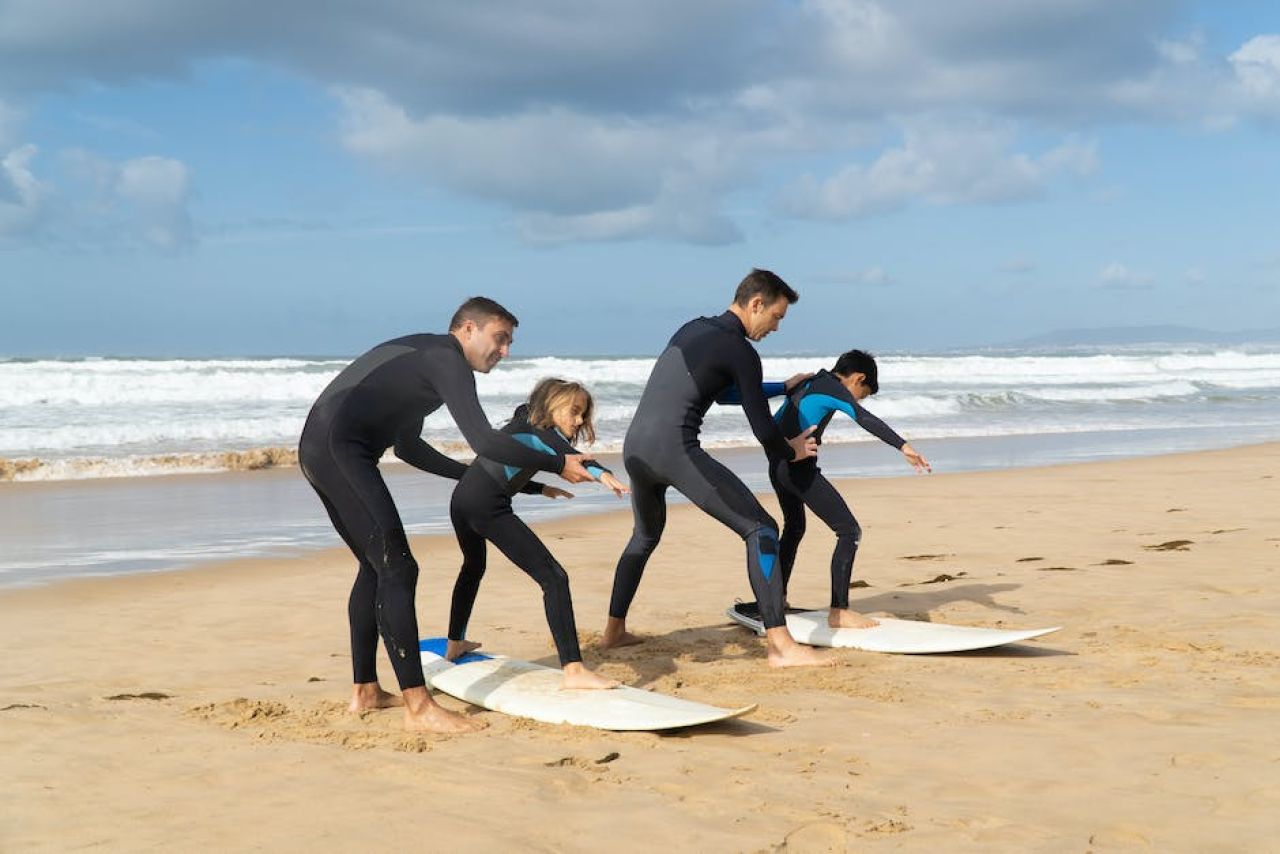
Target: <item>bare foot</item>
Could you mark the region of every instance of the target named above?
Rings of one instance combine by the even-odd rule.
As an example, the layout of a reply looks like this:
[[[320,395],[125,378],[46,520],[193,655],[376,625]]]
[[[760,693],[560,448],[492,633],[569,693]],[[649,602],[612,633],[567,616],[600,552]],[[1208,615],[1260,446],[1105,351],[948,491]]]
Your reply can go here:
[[[644,641],[642,637],[629,633],[626,629],[624,619],[609,617],[599,645],[601,649],[608,649],[638,644]]]
[[[562,687],[566,689],[591,689],[596,690],[618,688],[621,683],[617,680],[604,677],[588,669],[580,662],[572,662],[562,667],[563,677]]]
[[[828,617],[828,627],[833,628],[869,628],[879,625],[878,621],[873,618],[863,615],[848,609],[831,608]]]
[[[766,630],[767,656],[768,664],[772,667],[832,666],[838,662],[832,651],[816,649],[796,642],[784,626]]]
[[[488,726],[485,722],[466,717],[443,708],[435,702],[425,688],[419,687],[405,690],[405,730],[415,732],[428,732],[442,734],[461,734],[481,730]]]
[[[482,646],[481,642],[476,642],[465,640],[448,640],[444,658],[449,661],[454,661],[475,650]]]
[[[349,712],[357,713],[372,710],[389,708],[404,705],[403,697],[383,690],[378,682],[358,683],[353,686],[353,695],[348,707]]]

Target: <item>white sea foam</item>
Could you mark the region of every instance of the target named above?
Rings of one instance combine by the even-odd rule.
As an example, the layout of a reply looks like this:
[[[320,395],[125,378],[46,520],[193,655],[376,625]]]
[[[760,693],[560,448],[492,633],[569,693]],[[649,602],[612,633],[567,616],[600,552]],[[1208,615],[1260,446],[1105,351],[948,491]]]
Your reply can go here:
[[[261,358],[147,360],[96,358],[72,360],[0,360],[0,458],[40,462],[6,469],[50,479],[209,469],[223,452],[294,446],[310,404],[348,359]],[[1280,347],[1243,349],[1163,349],[1060,353],[885,354],[879,358],[881,393],[863,404],[907,437],[992,436],[1121,429],[1160,429],[1171,423],[1220,424],[1227,432],[1234,425],[1280,424]],[[596,398],[597,453],[620,448],[654,358],[554,357],[508,359],[490,374],[476,376],[482,402],[495,425],[504,422],[538,379],[553,375],[584,381]],[[739,406],[713,406],[704,421],[703,440],[710,447],[756,443]],[[762,360],[765,378],[779,379],[833,365],[836,354],[809,356],[771,356]],[[426,418],[423,433],[428,442],[456,451],[464,445],[446,408]],[[843,418],[835,418],[828,430],[829,441],[870,441],[869,435]],[[194,464],[189,455],[207,455]]]

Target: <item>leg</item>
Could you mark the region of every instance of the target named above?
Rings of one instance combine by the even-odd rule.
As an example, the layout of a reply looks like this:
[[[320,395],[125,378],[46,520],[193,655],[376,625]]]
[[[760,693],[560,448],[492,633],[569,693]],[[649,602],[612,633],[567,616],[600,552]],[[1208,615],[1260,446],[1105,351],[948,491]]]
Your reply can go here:
[[[780,460],[770,462],[770,479],[775,491],[783,517],[783,527],[779,543],[779,562],[783,577],[784,603],[798,548],[806,532],[806,518],[804,502],[792,487],[789,469],[793,464]]]
[[[454,586],[450,614],[446,659],[455,660],[470,651],[479,648],[480,644],[465,640],[466,632],[480,584],[486,569],[486,546],[484,538],[471,527],[456,499],[451,505],[451,519],[463,558],[462,566]]]
[[[804,502],[837,535],[831,561],[831,589],[829,625],[834,628],[865,628],[878,625],[878,621],[850,610],[848,592],[853,566],[861,536],[861,529],[842,496],[822,473],[818,471],[804,493]]]
[[[616,567],[607,624],[600,646],[607,648],[638,643],[640,638],[626,631],[625,620],[649,558],[658,545],[666,522],[665,494],[668,486],[656,478],[647,466],[636,457],[630,455],[625,461],[631,488],[631,502],[633,513],[633,533]]]
[[[414,608],[418,567],[412,556],[394,504],[374,461],[354,455],[347,457],[331,456],[308,460],[304,472],[321,496],[340,533],[362,563],[373,571],[373,619],[384,640],[404,696],[406,728],[439,732],[460,732],[478,728],[477,724],[436,706],[426,689],[418,649],[416,614]],[[353,651],[353,668],[367,668],[367,612],[369,582],[358,580],[349,603],[352,625]],[[372,683],[357,682],[353,691],[352,708],[366,708],[378,705],[376,698],[383,694],[374,675]]]
[[[835,663],[827,655],[812,648],[798,645],[791,636],[785,622],[783,578],[778,563],[778,540],[776,524],[750,491],[730,470],[698,448],[687,454],[686,461],[673,485],[702,509],[742,536],[746,544],[748,577],[759,606],[766,633],[770,666],[797,666]]]
[[[513,513],[508,510],[484,522],[484,534],[513,563],[537,582],[542,589],[545,615],[565,674],[565,688],[610,688],[618,686],[619,682],[602,678],[583,667],[567,574],[534,533]]]

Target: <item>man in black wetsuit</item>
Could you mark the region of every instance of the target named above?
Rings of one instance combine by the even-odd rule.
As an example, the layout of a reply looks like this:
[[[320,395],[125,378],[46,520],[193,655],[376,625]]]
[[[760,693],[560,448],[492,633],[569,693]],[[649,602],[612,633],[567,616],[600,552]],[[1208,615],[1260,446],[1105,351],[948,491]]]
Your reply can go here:
[[[397,509],[377,466],[388,447],[403,461],[425,471],[457,480],[467,467],[430,447],[420,437],[425,417],[445,405],[470,446],[479,454],[509,465],[557,473],[570,483],[591,480],[580,455],[544,454],[491,427],[478,401],[473,371],[487,373],[508,354],[518,320],[508,310],[488,298],[472,297],[453,316],[448,334],[414,334],[382,343],[355,360],[328,385],[312,407],[301,436],[299,454],[302,471],[320,497],[336,529],[360,563],[348,603],[354,676],[352,711],[400,705],[401,700],[380,687],[376,672],[377,639],[380,632],[403,694],[406,729],[461,733],[478,725],[437,705],[427,690],[420,659],[415,604],[418,571]]]
[[[735,387],[755,437],[781,459],[800,460],[815,455],[816,445],[806,432],[788,441],[773,421],[763,390],[761,360],[749,341],[759,341],[776,329],[798,294],[779,277],[766,270],[754,270],[739,285],[730,309],[718,317],[700,317],[680,327],[656,362],[625,438],[623,456],[632,489],[634,532],[618,563],[602,647],[619,646],[640,641],[626,630],[625,620],[649,557],[658,544],[666,521],[665,493],[672,485],[711,516],[735,531],[746,542],[748,577],[759,604],[766,631],[769,664],[776,666],[820,664],[829,661],[816,650],[795,643],[784,623],[782,573],[777,570],[778,526],[747,487],[732,472],[701,449],[698,433],[709,406]]]

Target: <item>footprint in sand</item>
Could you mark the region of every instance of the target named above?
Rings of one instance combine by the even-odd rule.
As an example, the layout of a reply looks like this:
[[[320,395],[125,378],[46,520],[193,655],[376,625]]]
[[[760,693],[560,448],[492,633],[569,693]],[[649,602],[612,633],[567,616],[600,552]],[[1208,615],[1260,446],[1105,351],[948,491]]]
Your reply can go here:
[[[1049,572],[1066,572],[1077,571],[1077,569],[1073,567],[1061,566],[1051,566],[1049,567],[1038,567],[1036,571]]]
[[[1188,551],[1194,542],[1190,540],[1171,540],[1159,544],[1144,546],[1143,548],[1150,551]]]
[[[1045,559],[1042,557],[1031,556],[1033,557],[1025,557],[1017,559],[1016,563],[1017,562],[1021,563],[1026,562],[1035,562],[1044,560]]]
[[[900,559],[914,561],[932,561],[945,559],[951,555],[941,554],[921,554],[915,555],[901,556]]]
[[[136,700],[148,700],[155,701],[171,699],[172,695],[154,691],[148,691],[140,693],[124,693],[105,697],[104,699],[111,701]]]
[[[1120,559],[1108,559],[1096,565],[1101,566],[1112,566],[1133,565],[1132,561]]]

